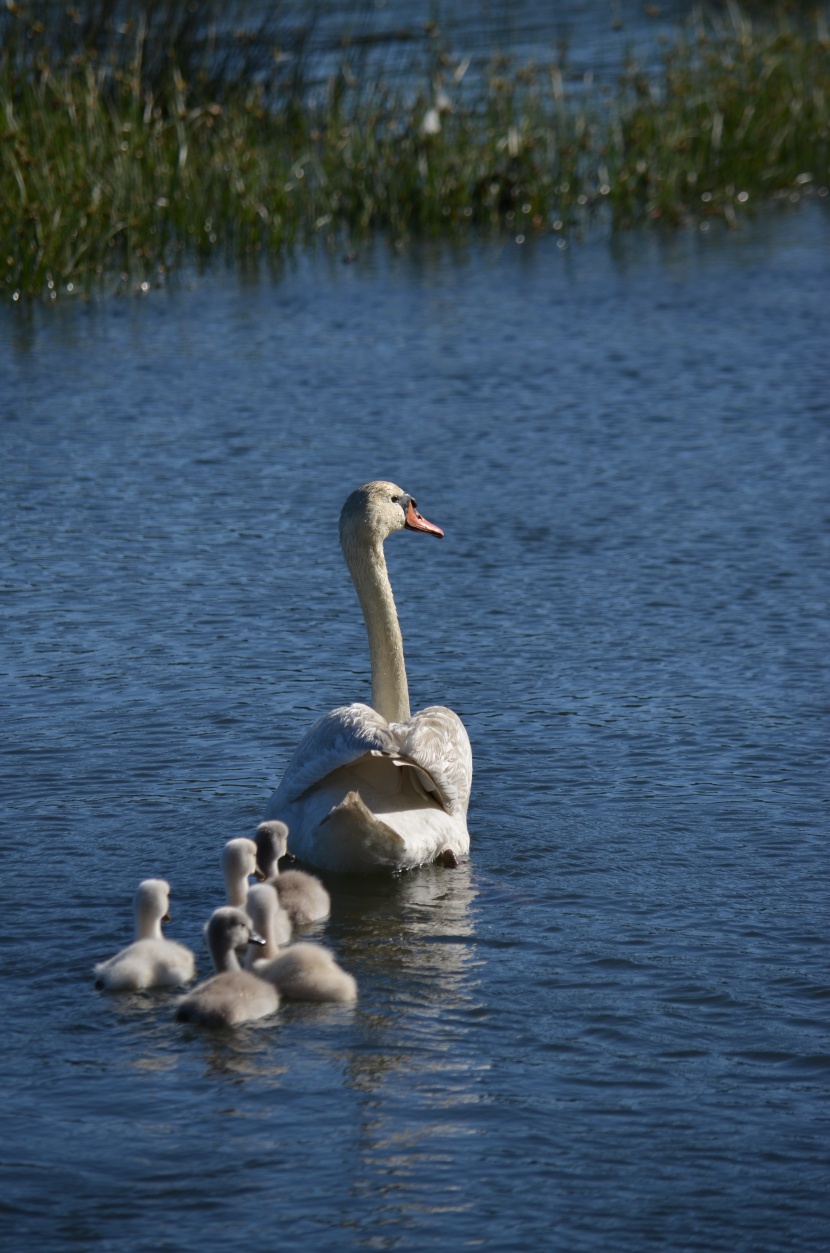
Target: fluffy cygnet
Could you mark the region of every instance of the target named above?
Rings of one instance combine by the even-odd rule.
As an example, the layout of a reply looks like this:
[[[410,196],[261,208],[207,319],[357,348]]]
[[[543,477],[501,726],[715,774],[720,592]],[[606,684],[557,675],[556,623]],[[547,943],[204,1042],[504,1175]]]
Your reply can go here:
[[[135,927],[136,941],[105,962],[97,964],[94,969],[96,987],[112,991],[130,991],[161,987],[179,987],[195,977],[195,961],[193,953],[187,947],[163,937],[161,926],[163,921],[170,921],[169,906],[170,886],[165,880],[150,879],[140,882],[134,897]]]
[[[257,869],[257,847],[253,840],[245,838],[235,838],[225,844],[222,854],[222,865],[226,886],[228,905],[244,909],[246,905],[249,887],[249,877],[256,875],[258,879],[264,878],[264,874]]]
[[[345,1003],[355,1001],[358,995],[356,981],[353,976],[340,967],[331,953],[321,945],[308,942],[299,942],[290,946],[274,959],[255,961],[254,968],[258,977],[273,984],[284,997],[296,1000]]]
[[[272,884],[258,883],[249,888],[246,909],[255,929],[264,940],[264,944],[260,949],[249,947],[245,964],[250,970],[255,959],[269,959],[277,956],[281,948],[291,942],[292,928],[289,916],[281,906],[276,892]]]
[[[286,918],[285,911],[281,909],[276,892],[271,884],[258,884],[249,890],[248,909],[255,926],[266,940],[260,956],[250,947],[245,963],[260,977],[274,984],[282,995],[291,999],[312,1001],[351,1002],[357,998],[357,985],[353,977],[342,969],[328,950],[317,944],[302,942],[280,950],[275,938],[281,928],[281,920]]]
[[[287,852],[288,828],[284,823],[275,820],[261,823],[256,830],[256,862],[258,870],[265,880],[273,885],[278,894],[281,906],[289,915],[294,926],[299,927],[327,918],[331,907],[330,896],[321,882],[314,876],[298,870],[279,871],[279,859]]]
[[[240,967],[235,950],[250,943],[261,944],[263,940],[254,929],[248,916],[241,909],[228,906],[215,910],[206,927],[207,941],[217,973],[185,996],[179,1003],[176,1013],[176,1020],[206,1026],[232,1026],[267,1016],[279,1008],[280,998],[275,986]]]

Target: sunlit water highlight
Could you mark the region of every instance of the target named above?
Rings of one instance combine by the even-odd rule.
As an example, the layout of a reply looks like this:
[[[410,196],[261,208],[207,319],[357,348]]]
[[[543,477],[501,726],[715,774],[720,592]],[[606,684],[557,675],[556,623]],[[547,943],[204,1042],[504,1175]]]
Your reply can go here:
[[[221,272],[144,300],[0,312],[4,919],[2,1229],[17,1248],[198,1250],[274,1242],[309,1249],[824,1249],[830,1152],[826,807],[829,219],[818,210],[717,238],[633,236],[616,246],[370,250],[355,263],[302,259],[272,280],[241,282]],[[414,706],[443,700],[465,717],[475,750],[472,864],[454,871],[431,868],[398,880],[332,880],[334,917],[319,933],[361,984],[357,1008],[286,1007],[273,1021],[213,1036],[174,1024],[169,995],[106,998],[92,989],[91,966],[130,937],[130,895],[141,876],[163,874],[174,884],[173,937],[192,944],[208,967],[199,927],[220,896],[219,848],[229,836],[249,833],[301,732],[330,705],[368,696],[366,647],[356,601],[336,546],[336,516],[350,487],[377,475],[399,480],[447,537],[393,536],[387,548],[404,631]]]

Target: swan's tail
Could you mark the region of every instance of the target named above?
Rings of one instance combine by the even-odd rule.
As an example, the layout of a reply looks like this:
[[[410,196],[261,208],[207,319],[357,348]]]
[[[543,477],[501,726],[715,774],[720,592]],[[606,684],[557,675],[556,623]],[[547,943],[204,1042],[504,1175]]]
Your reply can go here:
[[[348,791],[342,802],[333,807],[318,829],[318,840],[326,845],[326,866],[334,871],[363,872],[401,869],[406,863],[406,842],[389,825],[374,815],[364,802],[358,792]]]

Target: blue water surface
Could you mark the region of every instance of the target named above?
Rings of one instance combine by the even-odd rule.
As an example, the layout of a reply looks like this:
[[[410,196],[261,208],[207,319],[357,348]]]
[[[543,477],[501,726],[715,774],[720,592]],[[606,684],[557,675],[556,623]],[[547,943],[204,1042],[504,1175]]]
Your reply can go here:
[[[337,256],[297,257],[275,273],[242,278],[218,269],[137,298],[0,310],[0,446],[3,968],[0,1228],[13,1248],[182,1251],[280,1246],[323,1250],[825,1250],[830,1216],[830,922],[827,841],[829,218],[820,205],[725,232],[631,235],[614,243],[369,247],[350,265]],[[192,945],[208,971],[201,926],[222,895],[219,853],[226,838],[251,832],[300,734],[329,706],[369,695],[364,625],[336,543],[339,506],[352,487],[377,476],[397,480],[447,536],[394,535],[386,546],[406,647],[413,707],[447,702],[465,719],[473,742],[472,862],[457,869],[427,868],[396,880],[332,878],[333,918],[316,934],[359,979],[357,1007],[285,1006],[274,1019],[231,1032],[203,1033],[173,1022],[174,993],[109,998],[93,989],[91,967],[131,938],[131,896],[140,878],[161,874],[173,884],[172,937]]]

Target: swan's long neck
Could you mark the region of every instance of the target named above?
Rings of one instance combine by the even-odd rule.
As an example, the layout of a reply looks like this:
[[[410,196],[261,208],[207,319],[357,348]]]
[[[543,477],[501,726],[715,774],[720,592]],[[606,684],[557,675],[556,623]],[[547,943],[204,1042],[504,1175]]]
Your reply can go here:
[[[372,680],[372,707],[389,722],[404,721],[410,719],[410,706],[401,632],[381,541],[365,545],[344,547],[344,553],[361,605],[368,635]]]

